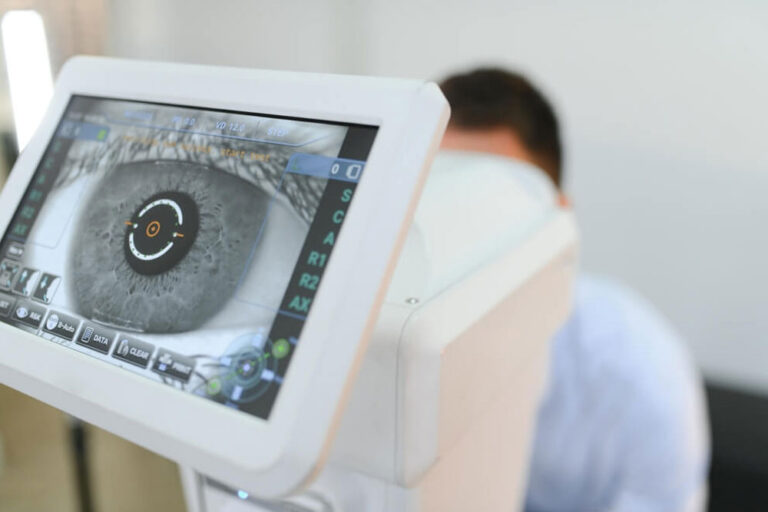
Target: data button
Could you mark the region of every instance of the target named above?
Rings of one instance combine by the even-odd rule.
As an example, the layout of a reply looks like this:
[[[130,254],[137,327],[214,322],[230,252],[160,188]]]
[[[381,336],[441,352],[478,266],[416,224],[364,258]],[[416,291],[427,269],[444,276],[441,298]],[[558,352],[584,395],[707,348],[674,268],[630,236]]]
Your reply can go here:
[[[115,339],[114,334],[102,329],[97,326],[86,323],[76,341],[76,343],[101,353],[106,354],[108,353]]]

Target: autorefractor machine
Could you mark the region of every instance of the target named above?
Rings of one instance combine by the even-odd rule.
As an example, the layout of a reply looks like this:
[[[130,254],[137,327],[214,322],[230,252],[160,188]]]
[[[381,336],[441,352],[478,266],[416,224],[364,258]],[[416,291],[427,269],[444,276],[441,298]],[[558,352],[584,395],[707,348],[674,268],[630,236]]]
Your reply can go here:
[[[419,81],[261,71],[76,57],[63,68],[47,116],[15,166],[0,202],[0,382],[179,462],[187,505],[192,512],[237,511],[449,512],[517,510],[522,500],[535,413],[546,383],[549,340],[567,315],[576,260],[576,232],[571,214],[557,207],[552,185],[535,168],[504,158],[461,152],[436,152],[449,115],[447,105],[436,85]]]

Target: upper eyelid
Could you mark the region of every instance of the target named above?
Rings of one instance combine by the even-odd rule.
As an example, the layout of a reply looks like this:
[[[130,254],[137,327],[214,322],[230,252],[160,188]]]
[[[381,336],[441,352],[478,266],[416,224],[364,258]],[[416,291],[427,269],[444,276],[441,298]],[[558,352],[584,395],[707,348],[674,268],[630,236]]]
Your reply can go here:
[[[90,174],[103,167],[130,161],[143,160],[166,159],[195,162],[213,166],[250,182],[272,195],[280,188],[280,193],[288,199],[305,221],[310,222],[319,201],[322,190],[296,186],[298,182],[287,184],[281,184],[283,171],[293,150],[283,146],[223,139],[212,136],[157,130],[153,130],[146,135],[146,139],[162,141],[172,138],[178,143],[173,147],[166,147],[161,144],[150,146],[140,142],[127,142],[121,139],[103,142],[96,150],[89,148],[84,151],[84,157],[70,157],[64,165],[66,170],[60,173],[53,188],[66,186],[81,177]],[[265,153],[269,154],[269,162],[256,162],[246,165],[241,159],[222,156],[214,157],[204,152],[186,151],[179,145],[190,144],[201,146],[210,145],[214,139],[218,148],[239,150],[247,148],[248,152]]]

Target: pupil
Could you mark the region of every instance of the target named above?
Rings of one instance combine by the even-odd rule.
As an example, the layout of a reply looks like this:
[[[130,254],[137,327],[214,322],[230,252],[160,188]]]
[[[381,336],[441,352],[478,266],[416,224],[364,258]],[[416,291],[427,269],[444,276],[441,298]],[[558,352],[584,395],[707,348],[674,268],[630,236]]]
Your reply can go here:
[[[125,243],[124,244],[126,261],[136,272],[146,275],[160,274],[171,269],[183,259],[189,251],[195,239],[199,226],[199,212],[195,202],[188,194],[169,191],[154,195],[139,206],[130,220],[126,221]]]
[[[154,220],[148,225],[147,230],[147,236],[151,238],[156,236],[159,231],[160,227],[160,223],[156,220]]]

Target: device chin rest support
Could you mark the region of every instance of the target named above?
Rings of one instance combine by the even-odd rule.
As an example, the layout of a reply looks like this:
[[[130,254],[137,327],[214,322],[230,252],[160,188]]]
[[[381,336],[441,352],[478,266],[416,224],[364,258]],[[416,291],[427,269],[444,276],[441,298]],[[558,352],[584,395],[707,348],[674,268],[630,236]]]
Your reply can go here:
[[[473,272],[502,255],[505,251],[517,246],[556,214],[556,194],[553,185],[541,171],[526,163],[502,157],[477,153],[454,151],[441,151],[435,158],[388,293],[388,302],[401,302],[413,298],[426,301],[466,278]]]
[[[277,503],[253,498],[183,469],[183,478],[193,511],[224,510],[285,510],[390,512],[510,511],[522,502],[533,424],[548,370],[549,341],[569,310],[571,284],[576,266],[577,237],[572,215],[558,208],[554,186],[542,172],[527,164],[502,157],[454,151],[439,153],[435,160],[337,434],[328,463],[304,493]]]

